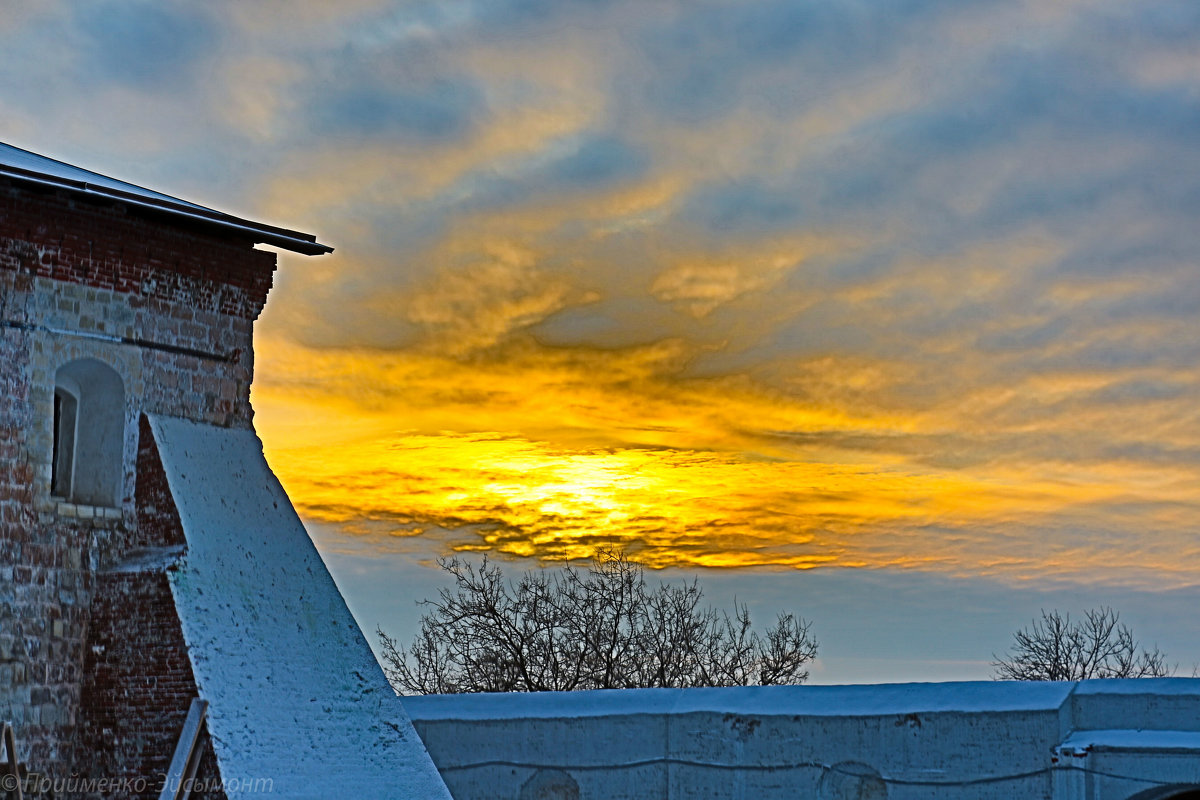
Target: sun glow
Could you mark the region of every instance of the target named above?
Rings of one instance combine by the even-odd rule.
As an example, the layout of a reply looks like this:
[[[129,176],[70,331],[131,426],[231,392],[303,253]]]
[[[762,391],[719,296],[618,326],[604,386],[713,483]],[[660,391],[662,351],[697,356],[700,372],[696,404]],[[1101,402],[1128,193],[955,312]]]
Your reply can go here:
[[[655,370],[676,357],[669,346],[648,352],[519,355],[486,364],[427,356],[309,351],[282,343],[262,349],[272,377],[256,388],[254,399],[269,458],[301,513],[385,542],[416,536],[437,540],[444,551],[489,551],[551,560],[585,558],[601,546],[618,544],[653,566],[893,567],[1020,579],[1040,574],[1158,574],[1157,581],[1188,582],[1190,573],[1175,554],[1191,552],[1187,524],[1192,473],[1113,462],[1093,465],[1009,457],[940,466],[905,454],[908,440],[950,435],[924,429],[921,419],[794,403],[736,380],[668,380]],[[1132,494],[1162,502],[1155,511],[1139,510],[1173,546],[1132,554],[1107,532]],[[1112,508],[1107,520],[1086,511]],[[860,370],[846,378],[848,384],[862,383]]]

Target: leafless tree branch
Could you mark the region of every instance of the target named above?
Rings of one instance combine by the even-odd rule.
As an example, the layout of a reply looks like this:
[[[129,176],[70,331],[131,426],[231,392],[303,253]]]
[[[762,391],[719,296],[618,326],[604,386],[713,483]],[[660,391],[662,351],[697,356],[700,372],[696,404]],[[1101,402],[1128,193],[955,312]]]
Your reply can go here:
[[[1149,650],[1140,647],[1130,628],[1119,621],[1119,614],[1108,606],[1086,611],[1082,620],[1072,621],[1069,614],[1041,610],[1041,619],[1032,621],[1031,626],[1017,631],[1011,653],[1002,658],[994,656],[994,676],[1001,680],[1070,681],[1097,678],[1163,677],[1172,674],[1173,669],[1167,666],[1165,655],[1156,647]]]
[[[732,615],[700,604],[704,593],[698,583],[648,585],[643,566],[617,550],[600,551],[586,571],[570,566],[559,572],[528,571],[515,582],[506,582],[499,567],[485,559],[477,567],[454,558],[440,562],[455,584],[430,601],[418,634],[406,650],[379,628],[385,672],[397,690],[408,693],[439,693],[802,683],[808,676],[807,664],[816,657],[817,645],[808,622],[792,614],[782,614],[763,637],[753,630],[747,606],[735,604]]]

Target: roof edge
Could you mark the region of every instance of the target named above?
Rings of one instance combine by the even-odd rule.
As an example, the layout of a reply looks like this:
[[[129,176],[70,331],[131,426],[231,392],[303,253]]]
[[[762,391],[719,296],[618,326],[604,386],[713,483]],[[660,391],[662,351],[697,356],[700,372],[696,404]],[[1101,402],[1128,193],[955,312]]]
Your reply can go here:
[[[250,239],[255,243],[267,244],[305,255],[321,255],[333,252],[333,247],[317,242],[314,235],[256,222],[185,202],[141,196],[114,188],[24,169],[16,166],[0,164],[0,175],[22,182],[67,190],[80,194],[113,200],[169,216],[212,227]]]

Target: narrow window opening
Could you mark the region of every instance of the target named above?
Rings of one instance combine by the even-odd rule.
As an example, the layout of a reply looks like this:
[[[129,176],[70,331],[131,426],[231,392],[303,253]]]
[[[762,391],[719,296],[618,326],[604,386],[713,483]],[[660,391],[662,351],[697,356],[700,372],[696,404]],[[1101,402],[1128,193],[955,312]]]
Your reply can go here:
[[[107,507],[118,507],[123,476],[123,453],[125,420],[123,383],[116,370],[95,359],[81,359],[60,367],[56,374],[53,415],[53,451],[51,455],[51,495],[77,504]]]
[[[78,402],[75,396],[61,386],[55,388],[54,401],[52,471],[51,495],[69,499],[71,492],[75,445],[75,431],[77,420]]]

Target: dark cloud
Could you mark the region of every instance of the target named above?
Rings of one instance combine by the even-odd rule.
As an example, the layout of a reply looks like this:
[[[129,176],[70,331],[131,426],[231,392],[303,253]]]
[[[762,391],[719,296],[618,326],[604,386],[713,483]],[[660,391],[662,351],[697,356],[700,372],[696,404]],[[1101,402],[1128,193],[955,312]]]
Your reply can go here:
[[[1085,24],[1091,29],[1102,31],[1104,35],[1129,46],[1151,46],[1157,48],[1168,46],[1194,46],[1196,34],[1200,34],[1200,7],[1188,0],[1167,0],[1162,2],[1148,3],[1137,6],[1114,4],[1103,14],[1091,15]]]
[[[476,20],[479,34],[485,36],[519,33],[531,28],[554,27],[569,23],[580,14],[623,4],[633,6],[626,0],[483,0],[475,4]]]
[[[1191,335],[1181,337],[1149,329],[1134,337],[1123,331],[1107,332],[1100,321],[1094,321],[1092,325],[1095,332],[1087,339],[1074,346],[1060,347],[1048,353],[1031,353],[1019,367],[1025,372],[1079,372],[1091,370],[1114,371],[1143,368],[1188,369],[1200,362],[1200,342]]]
[[[531,189],[548,184],[565,188],[582,188],[601,187],[615,181],[636,178],[645,171],[647,164],[646,156],[628,143],[615,136],[602,135],[586,137],[568,154],[555,161],[546,169],[531,176]]]
[[[663,316],[662,305],[651,297],[637,296],[633,297],[605,298],[603,303],[575,306],[561,310],[539,324],[534,332],[537,339],[550,347],[573,347],[632,348],[649,344],[661,337],[662,328],[649,332],[637,322]]]
[[[931,85],[930,103],[864,121],[801,161],[793,171],[772,175],[769,187],[754,176],[738,176],[722,187],[703,186],[690,199],[688,216],[714,226],[753,229],[791,223],[815,227],[850,222],[892,227],[903,220],[909,246],[960,246],[964,238],[994,237],[1035,222],[1054,225],[1102,212],[1118,196],[1173,215],[1182,206],[1199,211],[1189,165],[1197,159],[1191,141],[1200,126],[1200,106],[1189,100],[1190,87],[1154,89],[1132,84],[1120,61],[1114,64],[1112,52],[1120,43],[1115,32],[1108,41],[1093,42],[1087,29],[1053,48],[1007,45],[963,55],[960,72]],[[966,210],[950,205],[972,175],[971,161],[1002,156],[1004,171],[998,175],[979,174],[980,181],[992,184],[981,202]],[[733,59],[723,80],[768,83],[741,59]],[[796,77],[830,89],[841,85],[842,77],[834,72],[811,75],[796,69]],[[712,69],[712,59],[701,57],[702,69]],[[850,48],[855,55],[877,56]]]
[[[554,29],[586,41],[618,28],[634,55],[593,64],[607,104],[586,125],[518,153],[477,161],[432,196],[344,209],[355,225],[369,225],[377,251],[340,293],[355,301],[428,273],[426,253],[440,241],[498,218],[539,218],[540,233],[531,243],[547,276],[573,281],[602,298],[586,307],[560,309],[536,327],[545,341],[644,342],[673,335],[721,342],[742,353],[741,363],[825,352],[869,352],[881,357],[943,358],[947,337],[983,354],[1017,357],[1072,337],[1081,352],[1117,364],[1135,357],[1092,336],[1093,327],[1137,315],[1186,315],[1195,305],[1192,281],[1098,294],[1086,304],[1048,304],[1044,298],[1063,282],[1130,275],[1174,275],[1200,242],[1189,220],[1200,208],[1190,133],[1200,126],[1190,86],[1142,86],[1131,65],[1177,38],[1162,18],[1189,24],[1190,11],[1169,2],[1154,16],[1083,13],[1021,28],[985,21],[1011,9],[1000,3],[909,2],[880,8],[853,2],[714,3],[672,13],[639,5],[510,3],[466,5],[425,15],[423,35],[371,48],[354,48],[320,58],[311,113],[317,131],[415,147],[468,149],[539,93],[530,89],[556,70],[549,54],[544,74],[490,75],[455,57],[483,41],[492,53],[525,47],[531,30]],[[649,287],[668,253],[687,241],[696,252],[832,230],[862,243],[815,255],[771,285],[823,298],[819,308],[788,315],[778,300],[764,296],[775,329],[748,324],[731,310],[715,310],[702,331],[676,313],[624,313],[634,286]],[[888,282],[917,259],[935,260],[946,273],[973,250],[1033,231],[1045,231],[1061,250],[1010,286],[981,297],[905,280],[868,303],[842,301],[837,293]],[[593,235],[607,221],[539,212],[659,177],[682,176],[681,190],[666,212],[635,231]],[[776,135],[773,127],[862,91],[853,120],[817,141]],[[370,313],[343,314],[329,335],[397,343],[396,326]],[[712,170],[687,142],[736,109],[746,117],[738,140],[712,142]],[[915,99],[871,113],[872,85],[892,74],[914,76]],[[663,118],[687,122],[672,131],[682,146],[655,140]],[[967,288],[977,273],[965,268],[960,286]],[[582,278],[577,264],[600,264]],[[972,33],[946,35],[960,22]],[[993,270],[1007,270],[1000,254]]]
[[[98,80],[126,84],[135,88],[156,90],[169,86],[186,85],[200,77],[199,68],[211,55],[219,36],[219,29],[214,19],[200,5],[133,0],[113,0],[108,2],[85,3],[76,7],[76,35],[81,45],[80,77],[87,82]]]
[[[636,38],[648,65],[643,82],[645,102],[668,117],[690,122],[710,120],[741,106],[769,106],[804,104],[819,96],[821,85],[879,63],[886,63],[920,22],[949,3],[922,0],[871,7],[858,2],[822,2],[818,0],[774,0],[770,2],[705,4],[688,8],[665,22],[649,24]],[[761,78],[763,73],[781,65],[792,67],[791,80],[781,85]]]
[[[1136,464],[1150,468],[1161,468],[1181,465],[1200,466],[1200,447],[1170,444],[1146,437],[1142,430],[1134,429],[1117,434],[1113,432],[1069,433],[1044,430],[1033,432],[1002,430],[998,428],[986,433],[918,434],[887,433],[877,434],[854,431],[746,431],[751,434],[777,439],[798,448],[827,450],[831,448],[874,454],[902,455],[912,463],[940,469],[955,470],[997,464],[1031,464],[1062,461],[1078,464],[1110,465],[1115,463]],[[1135,410],[1150,403],[1183,399],[1194,400],[1198,393],[1196,388],[1148,381],[1131,381],[1092,392],[1088,392],[1039,408],[1035,414],[1024,411],[1024,421],[1062,420],[1094,410],[1097,405],[1120,406]],[[1147,506],[1170,505],[1148,502]]]
[[[700,187],[693,192],[681,214],[681,219],[685,224],[722,233],[741,234],[774,231],[801,224],[801,202],[795,187],[775,188],[758,179],[750,179]]]
[[[1087,398],[1086,404],[1098,403],[1122,405],[1136,405],[1147,402],[1166,401],[1187,398],[1195,399],[1200,392],[1200,385],[1174,380],[1150,379],[1131,379],[1114,383],[1097,390]]]
[[[974,344],[981,352],[981,356],[999,352],[1015,352],[1040,351],[1062,339],[1070,327],[1070,321],[1062,317],[1056,317],[1051,319],[1030,324],[1013,326],[992,332],[986,332],[976,338]]]
[[[578,136],[569,141],[556,143],[553,151],[503,165],[501,169],[492,163],[466,174],[431,201],[418,214],[431,213],[433,218],[442,222],[492,212],[516,211],[552,200],[559,195],[601,191],[621,183],[632,181],[643,175],[648,167],[648,159],[640,149],[616,136],[604,134]]]
[[[482,94],[472,82],[462,79],[434,80],[430,85],[411,87],[370,83],[363,85],[355,83],[334,88],[327,96],[315,99],[313,115],[319,134],[335,136],[347,135],[399,140],[417,140],[429,142],[443,142],[461,139],[469,133],[486,108]]]

